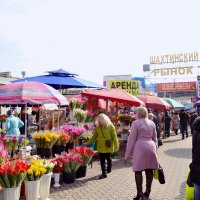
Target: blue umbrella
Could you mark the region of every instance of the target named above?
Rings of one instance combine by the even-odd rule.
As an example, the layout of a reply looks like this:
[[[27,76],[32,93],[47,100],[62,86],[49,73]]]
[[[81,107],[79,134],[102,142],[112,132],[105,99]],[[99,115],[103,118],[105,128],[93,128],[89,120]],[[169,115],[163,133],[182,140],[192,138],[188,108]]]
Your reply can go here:
[[[106,88],[103,86],[98,84],[82,79],[75,77],[78,74],[71,73],[66,71],[62,69],[58,69],[60,70],[48,71],[49,74],[47,75],[36,76],[32,77],[28,77],[23,79],[15,80],[12,82],[17,82],[32,81],[44,83],[49,85],[56,89],[60,89],[75,88]]]

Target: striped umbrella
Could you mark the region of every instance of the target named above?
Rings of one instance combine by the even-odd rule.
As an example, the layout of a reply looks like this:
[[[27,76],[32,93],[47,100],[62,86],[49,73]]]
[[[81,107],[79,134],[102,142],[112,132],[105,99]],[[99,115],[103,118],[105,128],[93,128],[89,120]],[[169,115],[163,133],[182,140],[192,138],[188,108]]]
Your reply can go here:
[[[12,83],[1,86],[0,87],[0,104],[39,104],[50,103],[54,103],[62,105],[69,105],[69,103],[67,99],[60,93],[56,90],[50,86],[42,83],[36,82],[18,82],[16,83]]]

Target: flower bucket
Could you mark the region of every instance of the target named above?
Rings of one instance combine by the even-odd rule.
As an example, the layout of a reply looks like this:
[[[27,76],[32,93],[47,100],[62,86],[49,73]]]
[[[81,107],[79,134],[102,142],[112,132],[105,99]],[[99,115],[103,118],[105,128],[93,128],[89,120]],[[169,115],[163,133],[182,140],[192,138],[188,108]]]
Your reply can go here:
[[[59,154],[60,156],[61,152],[65,151],[65,146],[54,145],[52,149],[52,153],[54,157],[55,154]]]
[[[78,122],[78,127],[80,128],[84,128],[84,126],[85,122]]]
[[[81,178],[86,176],[87,166],[80,166],[76,172],[76,178]]]
[[[74,115],[74,111],[72,110],[70,110],[69,115],[70,122],[71,121],[75,121]]]
[[[36,180],[38,181],[25,181],[25,186],[26,200],[38,200],[39,196],[39,190],[40,184],[40,180]]]
[[[45,159],[49,159],[50,158],[52,153],[52,149],[48,148],[37,148],[37,156],[38,154],[41,158]]]
[[[60,173],[55,173],[53,174],[54,178],[54,185],[52,186],[56,187],[60,187],[59,180],[60,182]]]
[[[50,198],[48,198],[50,190],[51,178],[51,177],[53,173],[49,173],[47,174],[43,174],[40,180],[40,185],[39,190],[40,200],[47,200]]]
[[[45,159],[49,159],[50,158],[52,153],[52,149],[46,148],[44,148],[43,151],[43,157],[41,158]]]
[[[74,148],[74,142],[70,142],[66,144],[65,149],[66,152],[70,152],[68,151]]]
[[[63,182],[67,184],[74,183],[75,179],[75,172],[63,172]]]
[[[3,200],[19,200],[20,196],[20,185],[19,187],[13,188],[3,188]]]

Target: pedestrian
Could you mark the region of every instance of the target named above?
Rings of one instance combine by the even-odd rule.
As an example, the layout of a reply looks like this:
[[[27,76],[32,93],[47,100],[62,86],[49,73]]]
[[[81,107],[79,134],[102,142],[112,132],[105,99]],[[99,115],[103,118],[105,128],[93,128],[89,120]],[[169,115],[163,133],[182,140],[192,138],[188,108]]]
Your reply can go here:
[[[172,117],[172,128],[175,134],[178,135],[178,130],[180,126],[180,118],[178,112],[175,112]]]
[[[128,140],[125,156],[125,160],[126,160],[131,156],[133,156],[133,162],[132,160],[133,169],[134,173],[135,171],[135,178],[137,190],[137,195],[132,199],[136,200],[140,200],[139,199],[144,197],[149,198],[150,193],[151,191],[151,187],[153,179],[153,170],[158,168],[157,153],[157,149],[158,147],[157,142],[157,138],[156,127],[154,122],[148,119],[148,113],[146,108],[144,107],[139,107],[136,111],[136,117],[137,119],[132,123],[131,130]],[[142,172],[145,171],[146,177],[146,190],[143,195],[142,182],[143,184],[143,179]]]
[[[182,134],[182,139],[184,139],[185,138],[185,134],[186,132],[186,139],[188,136],[188,127],[189,117],[187,113],[186,114],[185,110],[181,110],[181,113],[179,114],[180,120],[180,130]]]
[[[194,110],[196,109],[192,110],[191,114],[190,112],[189,123],[191,131],[191,134],[193,134],[194,129],[192,123],[193,125],[194,120],[198,117],[198,114],[196,110]]]
[[[197,117],[193,123],[193,127],[194,129],[192,137],[192,163],[190,165],[190,173],[191,179],[194,184],[194,200],[200,200],[200,117]]]
[[[24,127],[24,124],[19,118],[14,116],[13,113],[14,115],[13,109],[12,111],[11,109],[7,111],[6,116],[7,114],[6,122],[6,126],[7,134],[20,135],[19,127],[20,129],[23,125]]]
[[[165,138],[170,136],[170,128],[171,118],[168,112],[169,111],[165,111],[164,123],[164,127],[165,131],[164,129]]]
[[[111,154],[119,150],[119,145],[115,128],[113,124],[108,116],[102,113],[96,117],[96,126],[94,130],[93,131],[93,135],[91,139],[84,144],[85,145],[89,145],[96,141],[97,143],[97,150],[99,154],[101,167],[102,173],[99,177],[99,179],[102,179],[107,177],[107,173],[110,173],[112,169],[112,163]],[[111,143],[109,148],[106,144],[106,140],[109,140]]]

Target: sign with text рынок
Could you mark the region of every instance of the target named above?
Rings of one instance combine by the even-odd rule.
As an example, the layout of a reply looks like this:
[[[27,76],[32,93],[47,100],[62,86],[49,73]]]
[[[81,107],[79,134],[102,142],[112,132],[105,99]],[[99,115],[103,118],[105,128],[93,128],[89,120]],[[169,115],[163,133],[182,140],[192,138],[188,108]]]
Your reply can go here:
[[[125,90],[129,93],[133,95],[137,95],[140,94],[140,83],[139,81],[131,80],[113,80],[109,81],[109,88],[120,88]]]

